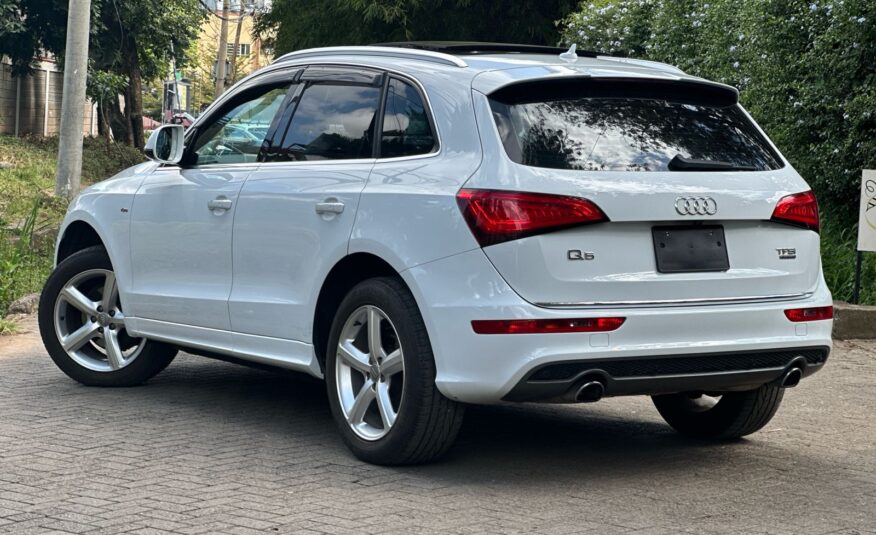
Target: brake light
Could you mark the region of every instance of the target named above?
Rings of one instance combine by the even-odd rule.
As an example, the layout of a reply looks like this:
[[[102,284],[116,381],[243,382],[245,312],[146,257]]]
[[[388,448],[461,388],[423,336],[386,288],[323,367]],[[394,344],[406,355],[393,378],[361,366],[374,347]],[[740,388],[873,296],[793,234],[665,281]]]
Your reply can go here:
[[[471,322],[474,332],[478,334],[521,334],[554,333],[608,332],[618,329],[626,320],[622,317],[605,317],[603,318],[548,319],[504,320],[475,320]]]
[[[786,316],[790,321],[795,322],[827,320],[833,318],[833,306],[825,306],[823,307],[802,308],[794,309],[788,309],[784,311]]]
[[[494,190],[462,189],[457,195],[457,202],[469,227],[482,247],[516,239],[580,225],[608,221],[607,217],[598,206],[588,200],[574,197],[546,194]]]
[[[773,212],[772,219],[774,221],[795,225],[818,232],[820,228],[818,206],[815,195],[810,191],[789,195],[784,197],[779,200]]]

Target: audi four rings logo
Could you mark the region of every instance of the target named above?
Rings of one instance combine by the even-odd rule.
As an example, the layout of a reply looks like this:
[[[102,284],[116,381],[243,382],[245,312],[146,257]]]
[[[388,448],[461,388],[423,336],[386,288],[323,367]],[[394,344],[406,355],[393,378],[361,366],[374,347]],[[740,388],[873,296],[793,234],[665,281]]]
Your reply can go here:
[[[675,209],[679,215],[715,215],[717,212],[717,203],[712,197],[691,197],[677,197],[675,204]]]

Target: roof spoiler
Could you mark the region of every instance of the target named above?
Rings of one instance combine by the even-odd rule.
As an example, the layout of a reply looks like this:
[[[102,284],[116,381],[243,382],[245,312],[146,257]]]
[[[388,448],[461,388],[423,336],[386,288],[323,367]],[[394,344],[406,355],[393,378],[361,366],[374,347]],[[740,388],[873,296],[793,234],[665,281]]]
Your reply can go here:
[[[529,79],[513,82],[497,89],[489,94],[490,98],[500,102],[511,104],[575,98],[628,98],[655,99],[694,104],[702,104],[722,106],[735,105],[738,101],[739,91],[731,86],[698,79],[671,79],[636,77],[632,78],[580,76],[563,76],[559,77]]]

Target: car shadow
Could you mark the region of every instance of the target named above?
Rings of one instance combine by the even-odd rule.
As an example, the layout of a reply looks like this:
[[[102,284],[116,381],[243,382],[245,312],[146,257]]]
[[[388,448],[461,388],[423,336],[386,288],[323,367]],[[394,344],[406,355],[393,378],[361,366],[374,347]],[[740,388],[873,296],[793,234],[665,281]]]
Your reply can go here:
[[[688,473],[695,469],[727,471],[733,478],[760,477],[773,458],[805,455],[756,435],[754,439],[723,444],[683,439],[664,424],[647,398],[618,398],[585,405],[554,405],[530,404],[499,406],[469,406],[458,440],[445,458],[431,465],[385,468],[371,467],[353,458],[343,444],[332,421],[323,382],[297,373],[254,369],[183,355],[170,368],[143,387],[123,389],[86,388],[69,382],[66,395],[89,396],[88,405],[96,408],[91,419],[115,426],[113,413],[101,407],[111,405],[122,410],[129,404],[137,405],[141,419],[155,419],[161,433],[173,433],[174,426],[183,428],[204,452],[223,448],[230,436],[254,436],[251,447],[259,462],[291,466],[307,458],[317,462],[410,474],[436,483],[461,482],[531,486],[565,484],[578,486],[628,478],[649,478],[657,474]],[[759,449],[759,456],[744,454],[753,448]],[[57,383],[45,387],[57,392]],[[736,463],[737,456],[746,458],[744,463]],[[801,461],[819,463],[816,458]]]

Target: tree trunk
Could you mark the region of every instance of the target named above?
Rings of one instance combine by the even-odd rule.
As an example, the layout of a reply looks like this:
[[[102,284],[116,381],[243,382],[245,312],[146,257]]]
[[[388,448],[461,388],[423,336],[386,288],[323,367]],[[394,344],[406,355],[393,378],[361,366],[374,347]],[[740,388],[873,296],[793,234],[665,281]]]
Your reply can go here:
[[[143,108],[142,95],[142,79],[136,43],[133,37],[129,34],[125,41],[123,54],[125,67],[129,80],[125,110],[130,126],[130,144],[136,148],[140,149],[144,148],[144,133],[142,112]]]
[[[98,135],[104,138],[108,146],[111,141],[111,129],[109,123],[109,114],[105,102],[102,100],[97,103],[98,123]]]
[[[214,98],[218,98],[225,91],[225,79],[226,71],[225,66],[227,55],[228,19],[228,14],[229,0],[223,0],[222,7],[219,42],[217,54],[216,75]]]
[[[114,139],[118,142],[130,143],[130,131],[128,119],[121,110],[119,102],[119,96],[117,95],[108,101],[105,106],[108,120],[112,133]],[[125,98],[127,99],[127,89]]]

